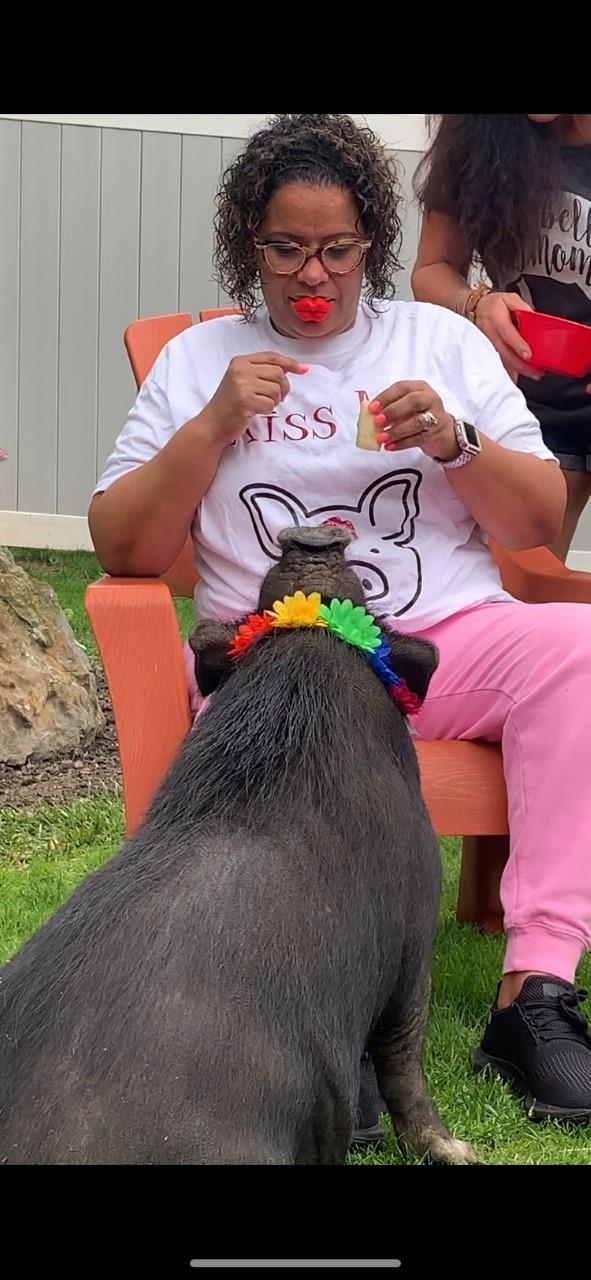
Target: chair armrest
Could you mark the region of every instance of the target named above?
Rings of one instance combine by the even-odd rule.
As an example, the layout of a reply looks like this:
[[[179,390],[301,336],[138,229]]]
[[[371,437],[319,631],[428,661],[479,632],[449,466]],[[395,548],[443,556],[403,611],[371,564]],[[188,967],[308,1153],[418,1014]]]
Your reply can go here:
[[[121,764],[127,833],[131,834],[139,825],[153,796],[191,724],[181,641],[174,605],[168,587],[158,579],[122,579],[105,577],[90,585],[85,592],[85,604],[102,661],[112,703]]]
[[[500,570],[504,588],[516,598],[523,601],[536,603],[549,602],[572,602],[591,603],[591,574],[570,570],[546,548],[542,547],[520,552],[508,551],[491,539],[489,544],[492,555]]]
[[[427,741],[414,738],[418,758],[423,795],[436,834],[469,836],[504,835],[508,832],[507,800],[501,752],[497,745],[482,742],[466,741]]]

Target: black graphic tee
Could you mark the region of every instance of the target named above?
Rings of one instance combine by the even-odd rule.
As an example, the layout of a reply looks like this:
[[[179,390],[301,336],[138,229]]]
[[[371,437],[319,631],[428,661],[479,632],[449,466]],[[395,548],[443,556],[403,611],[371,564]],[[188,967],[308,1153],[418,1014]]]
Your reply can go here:
[[[505,291],[516,292],[536,310],[591,326],[591,145],[562,148],[565,177],[565,190],[554,198],[542,212],[539,238],[536,250],[521,275],[507,278]],[[591,442],[591,397],[585,388],[591,381],[591,370],[588,376],[578,379],[552,373],[546,374],[539,383],[525,378],[519,384],[534,415],[538,418],[543,430],[551,433],[553,442],[558,443],[560,429],[581,428],[581,441]]]

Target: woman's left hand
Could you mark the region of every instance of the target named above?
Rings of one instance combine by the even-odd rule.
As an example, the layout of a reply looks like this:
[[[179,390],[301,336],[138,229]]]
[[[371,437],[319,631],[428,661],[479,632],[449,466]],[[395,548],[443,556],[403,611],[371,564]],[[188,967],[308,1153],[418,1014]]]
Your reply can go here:
[[[418,447],[428,456],[449,462],[458,455],[458,447],[455,433],[453,416],[446,411],[439,395],[426,382],[412,381],[401,381],[392,385],[371,401],[368,407],[373,416],[376,427],[382,429],[377,441],[390,451]]]

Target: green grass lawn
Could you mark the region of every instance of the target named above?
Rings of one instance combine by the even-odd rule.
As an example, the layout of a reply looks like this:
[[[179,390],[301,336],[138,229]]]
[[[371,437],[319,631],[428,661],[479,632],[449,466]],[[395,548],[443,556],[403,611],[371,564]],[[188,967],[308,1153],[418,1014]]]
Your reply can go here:
[[[480,936],[475,930],[455,923],[454,914],[459,864],[459,841],[443,839],[444,887],[441,922],[435,953],[432,1008],[425,1057],[426,1072],[437,1107],[456,1135],[471,1140],[485,1164],[587,1164],[591,1162],[591,1129],[531,1124],[521,1106],[499,1082],[471,1076],[468,1055],[478,1040],[498,978],[502,956],[502,939]],[[0,809],[0,963],[6,959],[88,872],[106,860],[120,844],[123,829],[119,799],[107,795],[62,807],[50,807],[27,815]],[[99,574],[95,559],[85,553],[19,552],[33,573],[52,583],[78,637],[97,660],[82,603],[83,587]],[[352,1163],[402,1164],[395,1142],[390,1137],[379,1153],[352,1156]],[[591,957],[586,957],[579,974],[582,984],[591,987]],[[190,603],[182,601],[178,612],[184,632],[190,621]]]

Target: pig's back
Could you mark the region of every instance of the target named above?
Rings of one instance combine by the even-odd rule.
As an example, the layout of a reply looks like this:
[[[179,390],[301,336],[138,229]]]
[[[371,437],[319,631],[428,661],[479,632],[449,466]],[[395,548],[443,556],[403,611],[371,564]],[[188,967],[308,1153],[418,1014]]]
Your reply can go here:
[[[0,974],[0,1160],[66,1162],[224,1160],[237,1130],[246,1148],[268,1139],[272,1159],[298,1138],[287,1131],[305,1111],[311,1090],[324,1100],[349,1096],[370,1018],[377,1016],[396,979],[406,920],[437,893],[437,851],[420,797],[414,753],[405,726],[372,675],[358,661],[323,675],[308,662],[307,715],[289,719],[295,699],[285,697],[286,672],[263,738],[260,706],[249,721],[251,699],[241,706],[239,682],[216,695],[198,730],[187,740],[140,833],[112,862],[89,878]],[[273,1133],[266,1135],[266,1098],[278,1098]],[[339,1081],[329,1079],[338,1061]]]

